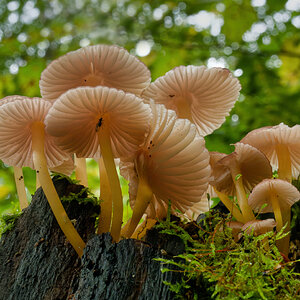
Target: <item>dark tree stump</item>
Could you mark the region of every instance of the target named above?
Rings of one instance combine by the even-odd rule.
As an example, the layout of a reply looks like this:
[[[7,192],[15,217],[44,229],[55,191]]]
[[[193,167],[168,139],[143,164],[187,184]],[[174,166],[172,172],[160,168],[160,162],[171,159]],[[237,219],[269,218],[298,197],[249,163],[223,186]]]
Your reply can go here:
[[[94,233],[95,216],[99,214],[99,207],[89,202],[85,204],[80,204],[75,200],[63,204],[71,220],[75,220],[75,226],[85,241],[89,240],[81,262],[71,245],[67,242],[52,213],[42,190],[40,188],[33,197],[31,205],[26,209],[18,219],[13,229],[3,234],[0,243],[0,300],[78,299],[152,299],[174,299],[174,296],[162,280],[173,282],[180,280],[181,273],[175,272],[169,272],[162,274],[160,269],[162,265],[153,258],[164,257],[159,249],[147,243],[135,240],[123,240],[118,243],[112,243],[109,233],[97,237]],[[71,184],[65,179],[53,180],[60,196],[67,195],[71,192],[78,193],[83,187]]]

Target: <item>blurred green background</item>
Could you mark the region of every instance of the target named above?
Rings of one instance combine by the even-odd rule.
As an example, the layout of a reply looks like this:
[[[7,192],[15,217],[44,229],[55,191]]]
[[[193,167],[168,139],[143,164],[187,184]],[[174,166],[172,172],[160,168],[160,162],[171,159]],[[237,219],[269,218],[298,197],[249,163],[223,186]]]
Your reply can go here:
[[[283,122],[291,126],[299,123],[300,109],[300,0],[294,0],[244,0],[222,1],[206,0],[172,1],[80,0],[44,0],[14,1],[0,0],[0,98],[14,94],[39,97],[39,80],[41,72],[52,60],[70,51],[89,45],[101,43],[121,45],[138,57],[150,68],[154,80],[176,66],[189,64],[225,67],[229,68],[240,81],[242,86],[241,95],[230,115],[222,127],[206,138],[207,149],[229,153],[232,149],[230,144],[237,142],[249,131],[258,127],[277,124]],[[17,205],[12,169],[0,162],[0,213],[11,211]],[[96,164],[92,159],[89,163],[89,180],[96,193],[98,188],[98,173]],[[34,192],[35,180],[34,172],[25,167],[24,172],[28,195]],[[123,180],[123,188],[126,195],[126,182]]]

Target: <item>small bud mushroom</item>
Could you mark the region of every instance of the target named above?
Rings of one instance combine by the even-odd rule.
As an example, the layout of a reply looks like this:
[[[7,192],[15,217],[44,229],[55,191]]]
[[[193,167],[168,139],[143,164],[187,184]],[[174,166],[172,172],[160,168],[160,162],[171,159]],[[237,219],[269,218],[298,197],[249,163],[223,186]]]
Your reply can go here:
[[[274,212],[275,219],[277,224],[276,228],[279,232],[286,223],[285,233],[290,231],[291,206],[300,199],[300,194],[298,190],[293,185],[288,182],[284,180],[276,179],[266,179],[262,181],[262,182],[255,186],[250,195],[248,200],[251,207],[256,211],[261,211],[262,213],[269,212]],[[277,241],[277,245],[280,251],[286,255],[288,255],[289,249],[289,235]],[[266,203],[268,205],[261,209],[262,205]]]
[[[255,218],[251,208],[248,204],[246,192],[250,192],[252,188],[263,179],[272,177],[272,170],[269,161],[262,152],[252,146],[240,143],[235,143],[235,151],[221,159],[216,163],[216,167],[218,164],[222,170],[225,166],[230,171],[231,179],[229,178],[228,173],[224,173],[222,177],[215,178],[215,180],[211,184],[215,186],[218,191],[224,192],[232,196],[236,193],[237,200],[243,216],[243,223],[253,220]],[[226,189],[222,189],[225,185]],[[234,191],[234,194],[231,192]]]
[[[79,157],[85,157],[98,158],[102,155],[108,181],[110,188],[113,206],[113,216],[111,228],[111,233],[114,240],[118,242],[121,228],[123,211],[123,204],[121,190],[119,180],[114,161],[114,157],[126,157],[134,154],[138,150],[138,145],[142,143],[150,121],[151,113],[149,106],[143,103],[143,101],[135,95],[111,88],[99,86],[94,88],[90,87],[82,87],[70,90],[61,96],[53,105],[47,116],[45,123],[47,132],[56,138],[56,142],[66,151],[70,153],[75,153]],[[110,226],[110,217],[108,230]]]
[[[44,119],[51,105],[50,103],[38,98],[29,98],[22,100],[17,100],[2,106],[0,110],[0,156],[5,163],[19,167],[26,166],[36,170],[44,192],[59,225],[66,236],[80,257],[82,255],[85,244],[70,221],[58,196],[50,176],[48,169],[56,166],[69,159],[69,155],[61,150],[54,142],[54,139],[44,132]]]
[[[143,92],[142,96],[146,99],[152,99],[159,104],[164,104],[166,108],[175,110],[178,117],[187,119],[196,124],[200,135],[204,136],[209,134],[221,126],[227,116],[238,98],[241,87],[238,79],[234,78],[228,69],[218,68],[214,68],[208,69],[203,66],[191,66],[179,66],[168,72],[163,76],[157,79]]]
[[[278,175],[279,179],[284,179],[291,183],[292,177],[297,178],[300,173],[300,125],[296,125],[291,128],[282,123],[272,127],[265,127],[253,130],[246,135],[241,141],[241,143],[248,144],[258,149],[266,155],[274,169],[278,169]]]
[[[135,157],[131,166],[135,172],[127,172],[128,175],[136,172],[132,179],[138,179],[138,184],[131,183],[130,187],[137,187],[136,197],[131,199],[133,206],[133,213],[130,221],[122,231],[125,237],[131,237],[135,229],[144,213],[153,219],[166,216],[169,201],[171,201],[171,210],[179,209],[183,213],[193,205],[200,201],[203,194],[207,189],[208,183],[210,179],[211,171],[209,164],[209,154],[205,147],[205,140],[198,135],[195,125],[185,119],[177,119],[175,112],[172,110],[168,110],[162,105],[155,105],[152,101],[150,103],[153,115],[150,132],[141,146]]]

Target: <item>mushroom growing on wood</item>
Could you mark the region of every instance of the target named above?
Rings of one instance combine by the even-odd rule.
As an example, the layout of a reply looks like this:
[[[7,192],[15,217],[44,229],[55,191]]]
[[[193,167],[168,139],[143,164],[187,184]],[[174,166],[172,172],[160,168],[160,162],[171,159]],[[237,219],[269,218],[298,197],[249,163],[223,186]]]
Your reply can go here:
[[[269,161],[262,152],[252,146],[240,143],[235,143],[235,151],[221,159],[215,164],[214,171],[214,180],[211,184],[215,186],[217,190],[231,196],[236,195],[239,206],[243,216],[243,223],[253,220],[255,218],[251,208],[248,204],[246,192],[248,192],[263,179],[272,177],[272,170]],[[227,167],[227,173],[220,174],[223,176],[216,176],[216,169],[218,166],[223,170]],[[228,170],[230,174],[229,177]]]
[[[285,232],[290,232],[291,206],[296,202],[300,200],[300,192],[293,185],[288,182],[284,180],[276,179],[265,179],[255,187],[250,195],[248,200],[251,207],[255,210],[263,213],[268,212],[273,212],[277,223],[276,228],[279,232],[285,224],[286,225]],[[277,245],[280,251],[286,255],[288,255],[289,249],[289,235],[277,241]],[[262,208],[262,204],[266,204],[268,205]]]
[[[276,171],[278,168],[278,175],[279,179],[284,179],[291,183],[292,177],[297,178],[300,173],[300,125],[297,125],[290,127],[282,123],[272,127],[265,127],[253,130],[246,135],[241,141],[241,143],[249,144],[258,149],[265,154],[270,161],[272,166]]]
[[[145,142],[141,145],[139,150],[131,162],[125,162],[126,166],[120,167],[121,172],[130,182],[129,188],[134,190],[134,192],[130,191],[131,203],[133,210],[132,218],[122,231],[125,237],[131,237],[135,229],[144,213],[151,219],[161,218],[166,216],[169,201],[171,201],[171,210],[179,209],[183,213],[193,205],[200,201],[204,192],[206,191],[211,174],[211,170],[209,164],[209,154],[205,147],[205,141],[198,134],[195,126],[189,120],[183,119],[177,119],[175,112],[172,110],[168,110],[162,105],[156,105],[152,102],[150,103],[153,115],[150,132],[147,136]],[[129,168],[132,170],[125,170]]]
[[[146,99],[153,99],[156,103],[163,104],[169,109],[175,110],[178,117],[187,119],[196,124],[200,135],[204,136],[209,134],[221,126],[227,116],[238,98],[241,87],[238,79],[234,78],[228,69],[218,68],[213,68],[209,69],[203,66],[191,66],[179,66],[168,72],[163,76],[157,79],[143,92],[142,96]]]
[[[75,153],[79,157],[89,157],[98,159],[102,156],[110,188],[113,207],[113,215],[111,229],[111,233],[114,240],[118,242],[121,228],[123,211],[123,202],[119,180],[114,161],[114,158],[121,157],[127,157],[134,154],[138,150],[138,145],[142,143],[148,128],[151,116],[151,111],[148,105],[144,104],[142,100],[135,95],[111,88],[98,86],[94,88],[90,87],[81,87],[76,89],[70,90],[61,96],[53,105],[47,116],[45,123],[47,132],[56,138],[56,142],[66,151],[70,153]],[[104,219],[109,222],[108,227],[110,229],[110,216]]]
[[[52,104],[39,98],[28,98],[23,100],[17,100],[2,106],[0,110],[0,156],[6,164],[19,167],[26,166],[36,170],[42,187],[52,210],[60,227],[80,257],[82,255],[85,244],[70,221],[58,196],[48,171],[48,168],[54,167],[69,159],[69,155],[61,150],[54,142],[54,139],[45,132],[44,127],[44,119]]]

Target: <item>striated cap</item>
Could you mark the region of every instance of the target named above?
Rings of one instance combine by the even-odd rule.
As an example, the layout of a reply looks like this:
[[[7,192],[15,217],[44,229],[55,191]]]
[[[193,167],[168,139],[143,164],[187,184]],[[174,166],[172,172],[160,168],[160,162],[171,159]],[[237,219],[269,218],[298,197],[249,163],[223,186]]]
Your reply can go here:
[[[238,97],[241,87],[238,79],[233,77],[231,73],[228,69],[218,68],[213,68],[209,69],[203,66],[179,66],[168,72],[163,76],[157,79],[143,92],[142,96],[146,99],[152,98],[156,103],[163,104],[169,109],[175,110],[178,117],[187,119],[196,124],[200,134],[204,136],[209,134],[222,125],[236,101]]]
[[[133,163],[127,163],[127,167],[132,167],[131,171],[126,171],[121,166],[121,174],[130,177],[130,187],[131,203],[134,207],[138,177],[134,174],[136,173],[146,178],[149,185],[153,192],[153,198],[146,212],[149,217],[154,218],[159,216],[165,217],[170,199],[172,207],[173,211],[177,209],[183,212],[201,200],[203,194],[207,189],[211,174],[211,169],[209,163],[209,154],[205,147],[205,141],[198,134],[195,126],[189,121],[185,119],[177,119],[175,112],[171,110],[167,110],[163,105],[156,105],[152,102],[150,103],[153,115],[150,132],[140,149]]]
[[[42,72],[40,83],[41,96],[46,100],[53,102],[61,95],[70,89],[82,86],[89,86],[94,87],[100,85],[118,89],[138,95],[150,84],[151,78],[150,72],[146,66],[134,56],[130,54],[127,50],[117,46],[103,45],[98,45],[94,46],[88,46],[72,52],[70,52],[54,61]]]
[[[273,230],[273,229],[276,225],[276,223],[274,219],[268,219],[264,220],[253,220],[248,222],[243,225],[242,230],[243,231],[247,234],[249,234],[252,232],[253,232],[258,235],[261,234],[263,234]]]
[[[1,106],[0,109],[0,158],[8,165],[20,167],[26,166],[34,169],[32,154],[32,150],[31,127],[33,123],[38,122],[43,123],[46,116],[51,106],[50,103],[39,98],[28,98],[26,97],[21,100],[16,100]],[[46,133],[45,134],[45,154],[48,167],[51,168],[61,164],[64,161],[69,159],[69,155],[60,149],[55,143],[53,138]]]
[[[233,180],[230,171],[230,166],[237,165],[240,170],[242,176],[243,182],[246,192],[250,192],[254,186],[266,178],[272,178],[272,170],[269,162],[265,155],[257,149],[249,145],[240,143],[236,143],[234,152],[219,159],[216,163],[212,164],[214,179],[211,184],[216,187],[217,190],[231,196],[235,195],[235,188]]]
[[[99,86],[94,88],[90,87],[82,87],[68,91],[64,94],[54,103],[45,120],[47,132],[56,138],[57,143],[66,151],[70,153],[76,153],[76,157],[83,157],[100,158],[100,149],[97,132],[104,126],[109,126],[112,149],[114,157],[132,156],[139,146],[143,141],[148,128],[151,116],[151,111],[149,105],[143,103],[143,101],[135,95],[111,88]]]
[[[279,201],[281,211],[289,209],[296,202],[300,199],[300,193],[295,186],[284,180],[278,179],[265,179],[254,188],[248,199],[249,206],[254,210],[264,213],[273,211],[271,200],[271,192],[275,193]],[[262,204],[267,204],[267,206],[262,209]]]

